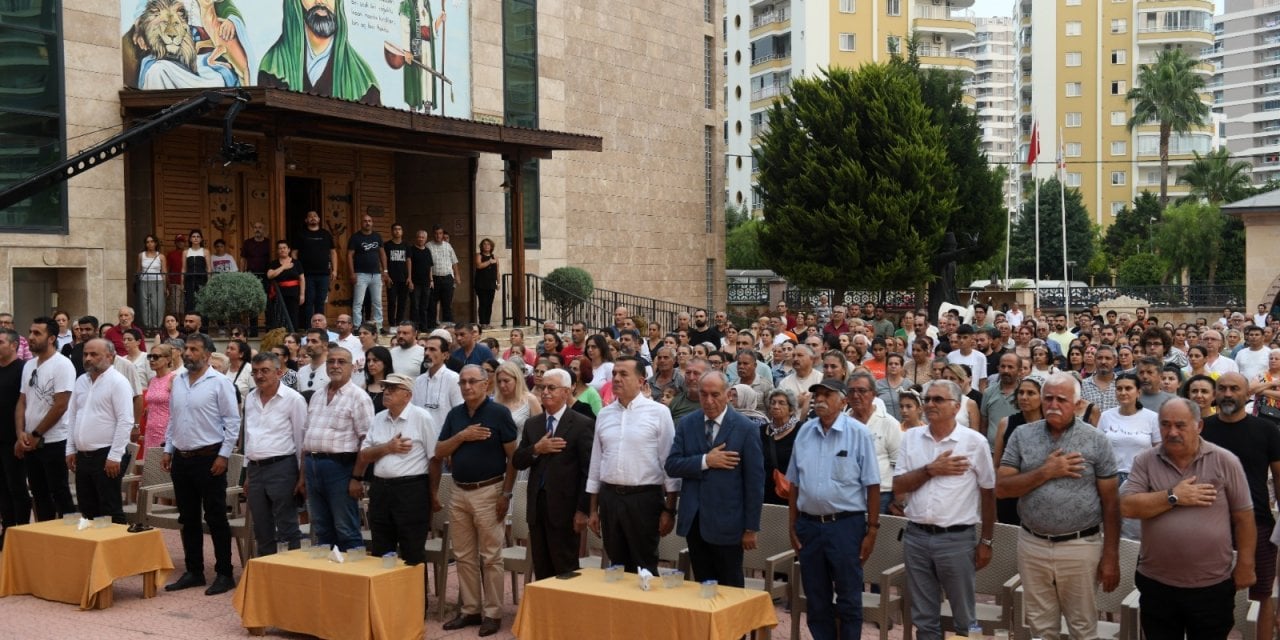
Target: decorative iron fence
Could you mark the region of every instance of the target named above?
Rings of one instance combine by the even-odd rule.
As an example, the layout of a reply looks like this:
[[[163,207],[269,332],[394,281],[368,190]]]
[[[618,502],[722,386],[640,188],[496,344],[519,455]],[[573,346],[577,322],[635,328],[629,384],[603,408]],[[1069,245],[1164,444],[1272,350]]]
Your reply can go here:
[[[1145,302],[1145,306],[1164,308],[1222,308],[1229,307],[1236,309],[1246,306],[1245,283],[1132,286],[1097,286],[1082,288],[1070,288],[1070,304],[1072,308],[1100,304],[1123,297]],[[1039,289],[1038,303],[1041,308],[1061,309],[1067,300],[1067,292],[1061,287]]]
[[[545,298],[544,291],[555,286],[536,274],[525,274],[526,321],[530,324],[539,323],[549,319],[557,321],[563,328],[567,323],[582,322],[591,330],[613,325],[613,313],[618,306],[625,306],[633,316],[643,316],[646,320],[659,322],[665,332],[676,325],[676,317],[681,313],[692,314],[696,307],[605,289],[596,288],[588,298],[581,299],[575,307],[564,312]],[[514,318],[509,296],[503,296],[503,318],[504,324]],[[503,274],[503,285],[509,292],[512,285],[511,274]]]
[[[736,305],[767,305],[769,301],[769,287],[767,282],[757,279],[731,279],[727,283],[727,304],[731,306]]]
[[[784,298],[790,308],[801,310],[811,309],[819,305],[819,298],[823,295],[827,296],[831,306],[839,305],[850,306],[861,306],[869,302],[891,310],[902,310],[913,309],[924,305],[927,300],[923,297],[918,297],[914,291],[873,291],[851,290],[845,291],[841,299],[837,300],[833,290],[787,287]]]

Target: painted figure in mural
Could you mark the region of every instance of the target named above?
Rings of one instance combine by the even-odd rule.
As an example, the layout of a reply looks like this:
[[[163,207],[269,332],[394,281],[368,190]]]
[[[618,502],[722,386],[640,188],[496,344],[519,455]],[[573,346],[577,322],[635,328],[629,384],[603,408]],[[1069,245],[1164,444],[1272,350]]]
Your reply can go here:
[[[133,25],[124,37],[125,65],[126,77],[140,89],[168,89],[202,87],[228,87],[246,85],[249,78],[248,53],[239,35],[244,29],[243,18],[232,0],[147,0],[138,2]]]
[[[425,70],[411,63],[416,62],[435,69],[435,29],[429,0],[401,0],[400,13],[407,23],[409,48],[404,52],[407,63],[403,68],[404,80],[404,97],[409,109],[417,111],[424,109],[429,102],[434,107],[434,81],[425,84]]]
[[[343,0],[285,0],[281,35],[263,56],[258,74],[257,85],[282,88],[377,105],[381,104],[380,90],[371,68],[348,42],[348,27],[343,7]]]

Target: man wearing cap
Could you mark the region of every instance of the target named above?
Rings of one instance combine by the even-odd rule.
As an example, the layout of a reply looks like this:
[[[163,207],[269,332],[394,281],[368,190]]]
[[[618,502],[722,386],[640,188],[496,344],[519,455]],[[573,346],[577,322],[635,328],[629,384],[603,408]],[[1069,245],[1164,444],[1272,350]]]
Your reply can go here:
[[[862,564],[871,554],[879,525],[880,477],[874,442],[866,427],[843,413],[847,388],[841,380],[826,379],[808,388],[816,417],[805,422],[798,430],[787,475],[792,487],[789,506],[792,546],[797,551],[802,569],[802,584],[808,598],[807,625],[814,640],[853,640],[861,637],[862,615]],[[841,630],[837,637],[837,618]]]
[[[425,371],[414,380],[412,403],[423,408],[431,415],[435,424],[442,425],[450,410],[463,403],[458,381],[459,375],[444,364],[448,356],[448,340],[439,333],[447,335],[447,331],[436,329],[427,339],[423,350]]]
[[[434,454],[439,431],[430,415],[423,408],[411,405],[413,378],[393,372],[383,382],[383,403],[386,409],[376,415],[362,444],[350,485],[351,494],[356,498],[363,494],[362,480],[369,484],[369,524],[372,537],[370,551],[378,557],[395,551],[409,566],[425,562],[425,542],[433,513],[439,506],[435,497],[440,477],[438,473],[428,478],[430,460]],[[372,474],[367,473],[368,466],[375,463]]]
[[[247,501],[252,518],[259,556],[275,553],[277,543],[287,543],[290,549],[298,548],[301,535],[294,495],[306,495],[301,469],[303,440],[307,417],[307,404],[300,393],[280,383],[284,371],[278,355],[269,350],[252,357],[251,370],[256,387],[247,394],[244,401],[244,452],[248,462]]]
[[[530,533],[530,546],[535,578],[541,580],[579,568],[579,537],[586,523],[590,507],[590,498],[586,490],[595,426],[594,420],[568,407],[573,398],[571,378],[564,369],[552,369],[543,376],[541,387],[534,387],[540,395],[543,411],[526,422],[520,444],[513,457],[513,466],[519,470],[530,469],[527,498],[527,517]]]

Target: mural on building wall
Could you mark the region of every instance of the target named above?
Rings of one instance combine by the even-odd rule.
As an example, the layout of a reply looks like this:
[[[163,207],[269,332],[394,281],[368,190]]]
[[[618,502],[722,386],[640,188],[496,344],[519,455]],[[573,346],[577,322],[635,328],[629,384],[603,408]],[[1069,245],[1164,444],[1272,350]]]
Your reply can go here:
[[[124,83],[129,87],[146,90],[254,86],[274,87],[425,113],[471,118],[469,0],[149,0],[122,0],[121,23]]]

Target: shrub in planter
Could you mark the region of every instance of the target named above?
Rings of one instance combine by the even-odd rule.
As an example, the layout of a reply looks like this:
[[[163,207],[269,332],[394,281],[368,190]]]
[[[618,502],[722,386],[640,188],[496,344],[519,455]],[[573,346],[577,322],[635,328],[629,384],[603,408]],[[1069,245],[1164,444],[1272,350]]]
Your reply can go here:
[[[215,273],[204,287],[196,293],[196,310],[211,322],[224,323],[240,322],[243,318],[262,313],[266,306],[267,298],[260,281],[252,273]]]
[[[549,273],[544,279],[542,294],[547,301],[556,307],[559,312],[561,320],[566,319],[580,306],[588,300],[594,290],[593,280],[590,274],[581,268],[573,267],[560,267]]]

